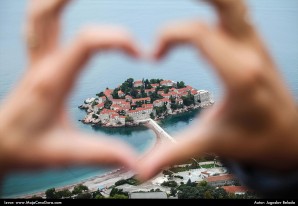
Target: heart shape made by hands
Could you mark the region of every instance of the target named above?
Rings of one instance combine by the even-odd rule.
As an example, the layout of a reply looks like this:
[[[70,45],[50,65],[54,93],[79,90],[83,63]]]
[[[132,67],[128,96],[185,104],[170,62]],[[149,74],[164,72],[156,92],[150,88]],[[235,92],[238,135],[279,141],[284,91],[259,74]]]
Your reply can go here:
[[[26,33],[29,61],[29,69],[20,83],[1,110],[0,118],[5,117],[0,128],[2,134],[9,134],[5,145],[15,145],[2,151],[6,152],[3,156],[10,156],[10,161],[3,160],[7,169],[64,166],[68,164],[120,164],[137,171],[141,180],[147,180],[156,174],[164,167],[174,164],[211,152],[226,158],[274,169],[288,169],[294,167],[291,161],[283,161],[286,152],[279,150],[280,146],[287,146],[286,157],[297,157],[296,139],[297,131],[294,121],[297,115],[295,103],[282,81],[277,70],[257,32],[248,20],[247,8],[242,0],[211,0],[207,1],[217,10],[219,18],[218,25],[209,25],[201,21],[177,22],[163,28],[158,39],[152,57],[159,61],[175,46],[183,44],[192,44],[213,67],[223,83],[226,93],[223,100],[204,112],[199,122],[195,122],[190,128],[178,135],[176,144],[160,144],[139,161],[132,149],[122,143],[105,138],[92,137],[93,135],[81,133],[72,127],[66,115],[65,104],[66,98],[75,82],[80,71],[95,52],[115,49],[123,51],[129,55],[138,58],[142,56],[135,41],[127,31],[119,28],[96,26],[85,29],[67,46],[61,46],[58,41],[60,34],[60,16],[68,0],[50,0],[46,1],[31,0],[29,8],[26,26]],[[20,99],[24,100],[21,105],[17,105]]]

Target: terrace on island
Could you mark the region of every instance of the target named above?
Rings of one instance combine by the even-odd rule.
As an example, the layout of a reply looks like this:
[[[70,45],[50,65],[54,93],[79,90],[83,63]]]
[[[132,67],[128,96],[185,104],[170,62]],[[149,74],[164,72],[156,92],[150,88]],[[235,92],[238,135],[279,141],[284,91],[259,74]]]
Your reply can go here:
[[[184,81],[177,82],[170,80],[157,79],[135,80],[130,78],[114,89],[107,88],[103,91],[97,94],[96,97],[86,99],[83,105],[80,106],[81,109],[85,109],[87,113],[86,117],[82,120],[84,123],[106,127],[113,127],[134,126],[139,125],[142,121],[150,118],[156,120],[162,119],[168,116],[173,115],[202,107],[207,107],[213,104],[209,92],[205,90],[198,90],[189,85],[185,85]]]

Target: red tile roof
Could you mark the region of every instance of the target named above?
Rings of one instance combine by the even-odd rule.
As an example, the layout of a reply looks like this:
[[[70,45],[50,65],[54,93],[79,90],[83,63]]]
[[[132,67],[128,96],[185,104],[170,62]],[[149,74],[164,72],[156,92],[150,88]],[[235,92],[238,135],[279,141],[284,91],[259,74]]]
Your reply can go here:
[[[114,90],[108,89],[107,88],[104,92],[104,93],[106,96],[110,96],[113,91]]]
[[[155,100],[153,103],[153,104],[157,104],[163,101],[159,100]]]
[[[155,92],[155,89],[153,88],[151,89],[145,89],[145,93],[154,92]]]
[[[233,194],[238,193],[244,193],[248,191],[249,191],[249,189],[243,186],[224,186],[222,187],[226,192],[231,193],[235,193]]]
[[[186,87],[184,88],[182,88],[178,89],[178,93],[182,93],[190,91],[190,89]]]
[[[161,99],[162,102],[170,102],[170,99],[166,98]]]
[[[132,101],[133,103],[138,102],[145,101],[149,101],[152,99],[149,97],[144,98],[132,99]]]
[[[95,106],[99,107],[97,108],[103,108],[104,107],[104,103],[101,103]]]
[[[113,113],[112,115],[111,113],[111,118],[119,117],[119,114],[117,113]]]
[[[158,87],[159,86],[158,82],[157,84],[151,84],[152,87]]]
[[[159,94],[164,97],[168,97],[172,96],[168,93],[169,94]]]
[[[177,94],[177,92],[172,92],[174,91],[167,93],[172,96],[176,96]]]
[[[207,177],[206,180],[208,182],[214,182],[221,181],[230,180],[234,180],[235,178],[235,176],[230,174],[226,175],[216,176]]]
[[[113,99],[111,100],[113,104],[126,104],[127,103],[126,100],[122,99]]]
[[[198,93],[197,90],[191,90],[191,94],[194,95]]]
[[[144,104],[143,103],[142,108],[151,108],[152,109],[153,108],[153,104]]]
[[[172,82],[171,80],[165,80],[160,82],[161,85],[169,83],[173,83]]]
[[[115,113],[115,111],[106,109],[102,109],[104,110],[99,114],[110,114]]]
[[[134,82],[134,86],[137,87],[143,85],[143,82],[140,80],[138,80]]]
[[[129,110],[128,113],[134,113],[138,112],[151,110],[152,112],[152,108],[137,108],[134,110]]]

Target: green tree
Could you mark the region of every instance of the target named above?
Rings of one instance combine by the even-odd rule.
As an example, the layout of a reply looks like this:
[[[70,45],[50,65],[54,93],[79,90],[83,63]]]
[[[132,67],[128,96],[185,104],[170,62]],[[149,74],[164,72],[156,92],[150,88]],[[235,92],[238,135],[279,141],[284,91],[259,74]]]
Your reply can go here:
[[[194,96],[190,94],[189,93],[186,97],[182,97],[183,103],[185,106],[189,106],[193,104],[194,104]]]
[[[184,82],[182,80],[181,82],[177,82],[177,87],[178,89],[183,88],[185,88],[186,87]]]
[[[171,106],[172,111],[173,110],[177,110],[179,107],[179,105],[175,103],[172,103]]]
[[[115,181],[115,186],[119,186],[127,183],[127,181],[123,179],[121,180],[120,180],[116,182]]]
[[[155,117],[153,113],[150,113],[150,117],[151,119],[155,119]]]
[[[101,93],[96,94],[96,96],[101,97],[105,96],[103,92],[99,92]]]
[[[206,187],[208,185],[207,181],[203,181],[199,182],[198,186]]]
[[[58,199],[58,197],[57,197],[55,188],[51,188],[47,190],[46,189],[45,195],[46,193],[46,199]]]
[[[174,188],[178,186],[178,184],[174,181],[166,181],[161,184],[161,185],[166,187],[170,187]]]
[[[133,88],[130,93],[130,94],[133,98],[137,98],[138,92],[137,90]]]
[[[64,198],[71,198],[72,194],[68,189],[66,189],[56,192],[56,194],[59,199]]]
[[[128,196],[121,194],[116,194],[111,198],[114,199],[128,199]]]
[[[136,179],[135,175],[134,177],[129,178],[125,181],[127,181],[127,184],[134,185],[138,185],[141,183]]]
[[[181,185],[179,188],[178,197],[178,199],[202,199],[204,198],[203,195],[202,191],[199,189],[198,188],[185,185]]]
[[[121,90],[119,88],[115,88],[112,93],[112,97],[115,99],[120,99],[118,94],[118,90],[119,91]]]
[[[171,188],[170,191],[170,195],[174,197],[176,196],[177,190],[173,188]]]
[[[167,94],[169,93],[169,88],[168,87],[164,89],[164,93]]]
[[[124,195],[128,197],[128,193],[127,192],[123,192],[123,189],[119,189],[114,187],[111,191],[110,193],[110,197],[114,197],[116,195]]]
[[[84,193],[79,194],[74,198],[77,199],[92,199],[92,195],[90,193],[86,192]]]
[[[156,84],[157,82],[157,80],[155,79],[151,79],[150,82],[152,84]]]
[[[80,194],[89,190],[87,186],[80,184],[78,185],[76,185],[73,190],[72,193],[73,194]]]
[[[151,89],[152,87],[148,79],[146,79],[144,83],[145,89]]]
[[[91,193],[92,195],[92,199],[96,199],[97,196],[102,196],[103,198],[103,196],[99,190],[98,190],[96,191],[95,191]]]
[[[212,194],[208,189],[204,194],[204,199],[214,199],[213,195]]]
[[[215,200],[216,199],[228,199],[229,197],[228,193],[222,188],[214,188],[213,186],[212,194]]]
[[[138,101],[140,102],[136,102],[137,107],[142,107],[143,103],[142,101]]]
[[[133,88],[134,79],[132,78],[130,78],[125,81],[127,82],[129,87],[132,88]]]
[[[125,119],[126,122],[133,122],[134,121],[132,117],[128,116],[126,116]]]
[[[112,105],[112,101],[108,100],[104,103],[104,108],[109,109],[110,109],[111,105]]]

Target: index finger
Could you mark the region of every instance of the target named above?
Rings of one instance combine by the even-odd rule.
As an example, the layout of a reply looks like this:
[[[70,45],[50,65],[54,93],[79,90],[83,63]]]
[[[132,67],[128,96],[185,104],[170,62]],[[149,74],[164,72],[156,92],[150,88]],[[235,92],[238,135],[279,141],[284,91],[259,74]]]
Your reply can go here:
[[[251,31],[253,31],[253,28],[250,23],[248,11],[247,7],[244,1],[242,0],[202,0],[214,6],[218,13],[219,17],[220,23],[223,29],[236,37],[242,38],[247,36],[250,35]]]
[[[96,52],[112,50],[118,50],[134,57],[138,57],[140,53],[130,34],[123,29],[116,27],[110,27],[102,26],[100,27],[89,27],[81,32],[70,45],[55,54],[38,65],[38,73],[34,72],[33,74],[36,78],[35,86],[37,89],[37,95],[39,96],[47,102],[51,102],[48,106],[52,108],[46,112],[51,112],[53,108],[57,108],[57,104],[62,104],[73,85],[79,73],[87,62]]]
[[[28,54],[30,63],[33,64],[40,60],[41,58],[50,53],[58,47],[60,30],[60,17],[63,9],[70,0],[30,0],[29,3],[26,23],[25,24],[25,35],[27,47]]]

